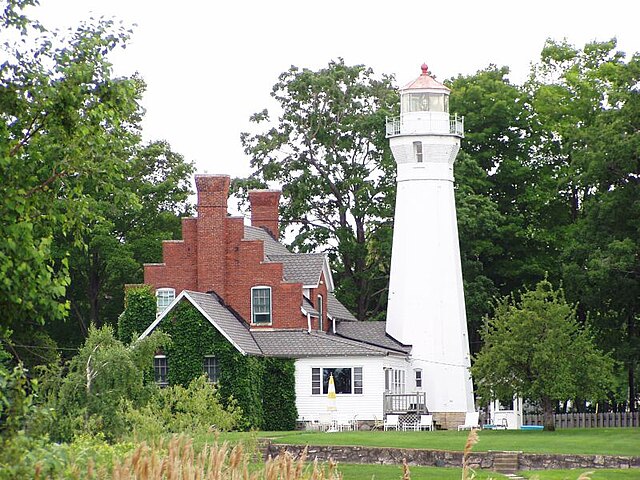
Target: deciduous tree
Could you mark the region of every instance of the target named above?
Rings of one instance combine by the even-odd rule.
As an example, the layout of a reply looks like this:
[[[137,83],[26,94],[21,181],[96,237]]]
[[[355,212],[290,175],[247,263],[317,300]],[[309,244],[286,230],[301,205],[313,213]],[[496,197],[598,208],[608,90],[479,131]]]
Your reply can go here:
[[[327,251],[332,259],[344,300],[356,311],[359,318],[374,317],[385,310],[386,300],[387,271],[379,262],[388,262],[390,249],[389,241],[395,186],[395,166],[385,136],[385,117],[397,110],[398,98],[390,76],[376,77],[371,69],[361,65],[349,66],[340,59],[317,71],[292,67],[281,75],[271,94],[281,109],[276,125],[272,125],[267,109],[250,117],[262,132],[254,134],[242,134],[242,143],[254,169],[251,179],[281,184],[283,191],[281,213],[283,224],[295,227],[294,247],[304,251]]]
[[[486,318],[482,331],[483,346],[471,369],[479,393],[483,399],[508,398],[515,394],[539,405],[544,411],[544,424],[546,429],[554,429],[553,417],[555,402],[578,397],[594,401],[603,400],[613,384],[613,360],[596,347],[590,331],[582,327],[576,318],[575,305],[568,304],[562,290],[554,290],[549,280],[543,280],[536,285],[535,289],[522,292],[518,297],[514,295],[502,299],[496,306],[494,316]]]

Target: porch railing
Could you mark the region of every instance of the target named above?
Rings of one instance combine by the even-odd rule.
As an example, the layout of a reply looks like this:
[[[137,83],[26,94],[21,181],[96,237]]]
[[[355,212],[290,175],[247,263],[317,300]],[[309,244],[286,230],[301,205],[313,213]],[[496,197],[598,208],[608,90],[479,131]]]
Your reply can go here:
[[[385,393],[383,402],[385,414],[392,413],[402,414],[407,413],[415,413],[419,414],[424,413],[428,413],[426,405],[426,392],[414,392],[416,393],[395,394]]]

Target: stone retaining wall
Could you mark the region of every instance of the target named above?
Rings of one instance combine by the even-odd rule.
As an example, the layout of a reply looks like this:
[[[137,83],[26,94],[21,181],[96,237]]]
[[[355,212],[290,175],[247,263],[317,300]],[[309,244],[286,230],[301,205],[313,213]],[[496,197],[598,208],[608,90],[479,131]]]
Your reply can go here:
[[[306,447],[308,458],[311,462],[316,458],[321,461],[326,461],[330,458],[340,463],[369,464],[390,464],[401,465],[404,458],[409,465],[448,467],[462,467],[463,452],[375,447],[351,446],[313,446],[277,444],[268,443],[262,447],[265,455],[277,456],[283,449],[297,458]],[[527,454],[519,453],[519,460],[520,470],[569,469],[573,468],[586,469],[608,468],[617,469],[640,468],[640,457],[625,457],[594,455],[557,455]],[[497,452],[473,452],[469,457],[469,466],[474,469],[493,469],[494,461]]]

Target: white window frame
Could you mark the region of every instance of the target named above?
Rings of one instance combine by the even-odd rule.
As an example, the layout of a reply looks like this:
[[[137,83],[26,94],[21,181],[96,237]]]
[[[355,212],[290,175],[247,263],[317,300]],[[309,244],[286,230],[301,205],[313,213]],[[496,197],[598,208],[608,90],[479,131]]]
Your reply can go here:
[[[205,355],[203,359],[203,370],[205,374],[207,374],[208,379],[210,383],[219,383],[220,369],[219,359],[214,355]],[[207,367],[213,368],[214,375],[215,379],[212,379],[210,372]],[[207,359],[214,359],[213,365],[207,365]]]
[[[324,308],[323,299],[322,295],[317,295],[317,307],[319,315],[319,318],[318,329],[322,331],[324,326],[323,319],[324,311],[323,313]]]
[[[423,146],[422,142],[418,141],[413,142],[414,157],[416,162],[419,163],[423,163]]]
[[[165,354],[158,354],[154,356],[154,361],[153,365],[154,371],[154,380],[157,385],[161,387],[165,387],[168,386],[168,360]],[[164,369],[164,382],[159,379],[162,378],[162,374],[159,374],[159,370]],[[164,365],[158,365],[155,360],[164,360]]]
[[[414,369],[415,381],[416,390],[417,389],[422,389],[423,385],[423,373],[422,369]]]
[[[168,307],[175,299],[175,288],[160,288],[156,290],[156,303],[157,309],[156,316],[158,316],[164,312]]]
[[[272,325],[273,319],[273,312],[272,291],[271,287],[267,286],[256,286],[251,288],[251,325]],[[269,299],[269,321],[267,322],[261,321],[256,323],[256,315],[266,315],[266,312],[256,312],[254,304],[254,292],[259,290],[267,290],[269,293],[268,297]]]
[[[384,369],[385,377],[385,392],[392,394],[404,394],[406,390],[406,371],[403,369],[397,369],[388,367]]]
[[[331,366],[325,366],[323,367],[315,366],[311,368],[311,394],[314,396],[320,396],[328,394],[323,392],[323,387],[324,369],[351,369],[351,392],[347,393],[340,393],[336,392],[336,395],[364,395],[364,368],[360,365],[356,365],[354,366],[341,366],[337,367]]]

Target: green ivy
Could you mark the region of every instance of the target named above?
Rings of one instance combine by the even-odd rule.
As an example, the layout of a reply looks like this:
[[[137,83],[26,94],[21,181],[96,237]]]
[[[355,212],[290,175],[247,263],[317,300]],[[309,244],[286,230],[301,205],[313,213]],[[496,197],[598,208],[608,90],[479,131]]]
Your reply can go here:
[[[220,394],[226,404],[234,399],[242,410],[245,428],[261,428],[263,423],[263,414],[261,398],[262,382],[264,371],[260,359],[243,355],[216,329],[208,322],[196,308],[187,301],[182,301],[163,321],[160,328],[172,337],[172,345],[165,352],[169,360],[168,380],[170,384],[187,386],[191,381],[203,373],[203,358],[207,355],[216,355],[220,370]]]
[[[264,429],[270,431],[293,430],[296,426],[297,413],[295,391],[295,364],[293,359],[265,358],[263,360],[265,375],[265,380],[263,388]]]
[[[134,334],[142,334],[146,329],[156,318],[156,297],[150,285],[137,285],[136,286],[127,288],[125,294],[125,311],[119,316],[118,323],[118,339],[126,344],[130,343],[133,339]]]
[[[188,300],[183,300],[162,321],[158,328],[171,337],[171,344],[163,348],[168,360],[168,380],[171,385],[181,385],[187,387],[189,383],[203,374],[203,360],[206,355],[213,355],[217,358],[220,371],[219,382],[219,393],[226,408],[235,403],[244,412],[240,428],[262,428],[270,430],[286,430],[295,428],[296,419],[294,361],[289,359],[266,358],[242,355]],[[129,328],[129,332],[133,332],[134,328],[144,331],[155,318],[155,298],[151,290],[134,288],[129,290],[127,297],[127,309],[120,317],[130,323],[120,322],[121,327]],[[139,315],[149,323],[143,326],[139,320],[130,320],[135,315]],[[149,320],[149,313],[153,314],[153,319]],[[153,300],[153,306],[148,300]]]

